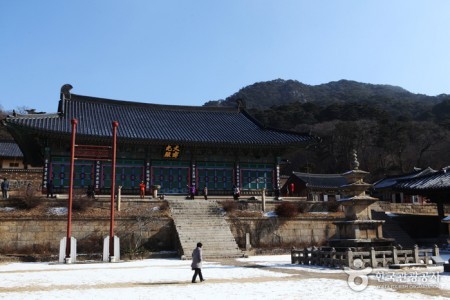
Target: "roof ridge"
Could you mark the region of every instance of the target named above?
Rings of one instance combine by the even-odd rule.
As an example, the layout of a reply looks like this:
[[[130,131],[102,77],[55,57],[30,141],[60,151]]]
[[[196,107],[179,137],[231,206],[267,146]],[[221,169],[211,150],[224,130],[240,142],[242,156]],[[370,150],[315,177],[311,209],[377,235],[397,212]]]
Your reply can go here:
[[[152,108],[172,110],[190,110],[207,111],[211,111],[234,112],[239,113],[238,109],[233,107],[221,107],[207,106],[181,105],[165,104],[161,104],[141,102],[105,98],[75,94],[72,93],[70,99],[64,100],[69,102],[72,101],[96,103],[102,103],[112,105],[117,105],[121,106],[125,105],[130,106],[134,106]]]
[[[292,173],[297,174],[304,174],[308,176],[330,176],[339,177],[343,177],[342,174],[323,174],[315,173],[311,173],[297,172],[295,171]]]
[[[35,118],[51,118],[49,117],[59,118],[61,114],[57,113],[38,113],[36,114],[20,114],[8,115],[7,114],[6,119],[13,119],[11,118],[20,119],[29,119],[34,117]]]

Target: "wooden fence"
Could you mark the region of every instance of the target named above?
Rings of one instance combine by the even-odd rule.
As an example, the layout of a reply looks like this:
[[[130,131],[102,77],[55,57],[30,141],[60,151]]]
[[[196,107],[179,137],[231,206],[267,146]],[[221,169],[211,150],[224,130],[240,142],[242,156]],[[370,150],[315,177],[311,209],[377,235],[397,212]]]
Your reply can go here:
[[[369,250],[363,250],[355,248],[337,249],[328,247],[316,248],[316,247],[301,249],[291,249],[291,260],[292,264],[316,265],[338,268],[348,267],[357,268],[373,267],[371,268],[388,267],[391,265],[408,264],[435,265],[437,260],[435,257],[439,256],[439,249],[436,245],[430,249],[419,249],[417,245],[412,249],[401,249],[394,246],[388,247],[384,250],[376,250],[372,248]]]

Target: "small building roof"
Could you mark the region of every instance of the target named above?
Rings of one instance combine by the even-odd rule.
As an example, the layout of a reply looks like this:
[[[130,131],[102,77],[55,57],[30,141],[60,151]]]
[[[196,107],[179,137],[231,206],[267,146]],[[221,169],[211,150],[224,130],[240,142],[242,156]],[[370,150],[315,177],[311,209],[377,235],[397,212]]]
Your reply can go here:
[[[394,187],[396,189],[412,192],[422,192],[445,191],[450,191],[450,167],[447,167],[435,172],[412,178],[403,179],[397,182]]]
[[[131,140],[135,142],[146,142],[163,143],[176,141],[181,144],[207,144],[271,146],[280,146],[297,145],[316,141],[318,139],[312,135],[264,127],[244,110],[237,108],[207,107],[163,105],[114,100],[73,94],[65,94],[60,101],[57,113],[51,114],[18,115],[8,116],[5,120],[6,126],[26,130],[30,130],[44,134],[69,135],[71,131],[71,122],[74,118],[78,120],[77,131],[77,136],[103,138],[112,136],[112,121],[118,121],[117,138],[124,140]]]
[[[378,181],[373,184],[373,187],[375,190],[392,188],[400,181],[412,179],[430,174],[432,174],[436,172],[437,171],[429,167],[428,167],[424,169],[416,169],[412,172],[410,173],[393,176],[387,177]]]
[[[306,183],[307,187],[312,188],[338,188],[342,186],[347,184],[346,178],[340,174],[313,174],[309,173],[293,172],[292,175],[296,177],[300,180]]]
[[[9,141],[0,141],[0,157],[4,157],[19,158],[23,157],[23,155],[19,147],[15,142]]]

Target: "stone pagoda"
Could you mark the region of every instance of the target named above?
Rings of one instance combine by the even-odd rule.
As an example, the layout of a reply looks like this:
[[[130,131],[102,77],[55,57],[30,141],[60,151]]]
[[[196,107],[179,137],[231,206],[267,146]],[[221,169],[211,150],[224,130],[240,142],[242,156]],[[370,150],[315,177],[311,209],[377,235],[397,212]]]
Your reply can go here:
[[[336,226],[336,236],[328,241],[329,246],[337,248],[346,247],[369,247],[392,246],[394,241],[393,239],[384,238],[382,230],[383,220],[372,220],[371,205],[379,200],[368,195],[365,192],[372,186],[362,180],[369,173],[359,169],[359,163],[357,159],[356,151],[353,151],[352,156],[353,154],[352,170],[342,174],[347,179],[347,184],[340,187],[344,196],[339,201],[343,208],[345,216],[345,220],[333,222]]]

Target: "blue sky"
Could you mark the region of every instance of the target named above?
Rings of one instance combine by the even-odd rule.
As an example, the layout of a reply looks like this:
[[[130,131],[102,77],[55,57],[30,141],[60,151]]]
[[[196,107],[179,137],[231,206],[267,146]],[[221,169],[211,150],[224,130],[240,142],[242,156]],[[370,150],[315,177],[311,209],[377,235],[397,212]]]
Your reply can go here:
[[[113,99],[166,104],[189,105],[201,105],[210,100],[224,99],[246,86],[257,82],[278,79],[292,79],[313,85],[344,79],[376,84],[388,84],[400,86],[412,92],[430,95],[450,94],[450,0],[339,0],[228,0],[224,1],[204,0],[160,0],[82,0],[72,1],[50,0],[0,0],[0,105],[4,110],[25,107],[47,112],[56,112],[60,88],[65,82],[73,85],[72,93]]]

